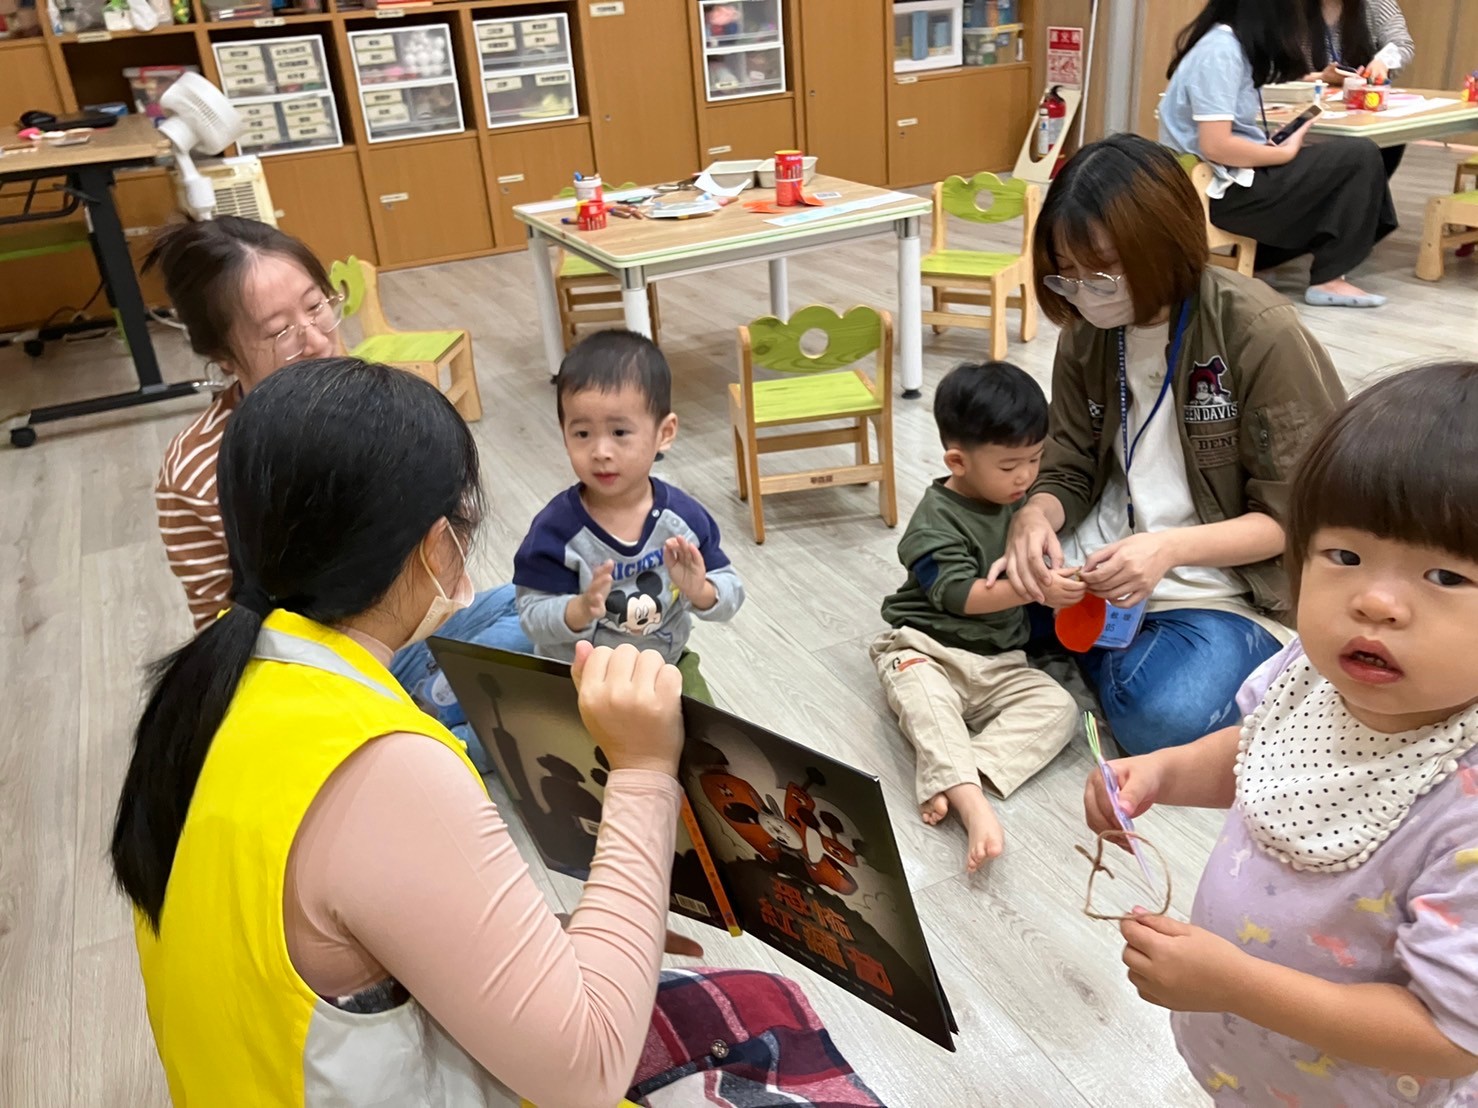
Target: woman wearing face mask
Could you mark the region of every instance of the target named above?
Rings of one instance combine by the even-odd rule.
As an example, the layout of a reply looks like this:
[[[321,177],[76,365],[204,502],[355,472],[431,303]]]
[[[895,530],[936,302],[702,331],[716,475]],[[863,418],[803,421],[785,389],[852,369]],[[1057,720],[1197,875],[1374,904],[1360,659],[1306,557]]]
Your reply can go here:
[[[695,1103],[723,1063],[711,1055],[714,1028],[755,1042],[733,1053],[725,1080],[747,1089],[751,1070],[780,1075],[779,1089],[806,1088],[818,1057],[850,1076],[796,985],[763,973],[694,970],[659,976],[662,952],[701,954],[701,948],[664,931],[680,795],[681,675],[654,652],[581,646],[573,665],[582,717],[610,763],[591,873],[566,927],[550,910],[458,740],[399,689],[388,668],[396,651],[438,630],[459,590],[482,507],[477,449],[466,423],[430,383],[386,367],[338,357],[291,364],[249,391],[233,414],[218,455],[219,506],[236,576],[229,609],[156,668],[117,808],[111,855],[118,882],[131,901],[151,1027],[175,1104],[501,1106],[615,1105],[636,1082],[668,1103]],[[854,1077],[848,1104],[879,1104]],[[786,1030],[784,1045],[764,1037],[773,1024]]]
[[[155,488],[158,523],[171,568],[182,583],[197,632],[210,624],[227,605],[233,576],[217,497],[216,456],[230,417],[244,396],[285,365],[339,352],[337,329],[342,318],[342,297],[332,289],[322,265],[303,243],[264,223],[224,216],[210,221],[183,223],[163,232],[145,265],[161,269],[168,293],[194,350],[234,378],[201,415],[175,437],[166,453]],[[451,614],[441,631],[447,637],[520,652],[533,649],[520,628],[512,584],[475,594],[463,575],[435,615]],[[457,732],[483,770],[487,759],[425,645],[415,644],[395,654],[391,672],[421,706]]]
[[[1235,693],[1246,676],[1290,637],[1287,585],[1279,563],[1288,483],[1302,444],[1342,402],[1345,395],[1326,352],[1301,324],[1291,304],[1260,282],[1208,264],[1204,214],[1188,176],[1164,147],[1134,135],[1119,135],[1084,147],[1065,167],[1049,193],[1036,228],[1033,255],[1042,310],[1062,327],[1053,373],[1049,438],[1038,481],[1012,523],[1003,568],[1020,589],[1039,602],[1053,569],[1078,566],[1090,592],[1122,608],[1149,601],[1141,629],[1126,650],[1093,649],[1079,658],[1121,746],[1132,754],[1192,741],[1235,716]]]

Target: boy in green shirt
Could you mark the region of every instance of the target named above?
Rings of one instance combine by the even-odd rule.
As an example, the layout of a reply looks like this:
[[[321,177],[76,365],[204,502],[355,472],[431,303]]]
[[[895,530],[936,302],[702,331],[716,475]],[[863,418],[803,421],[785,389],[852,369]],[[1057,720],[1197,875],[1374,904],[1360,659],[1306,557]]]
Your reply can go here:
[[[874,641],[869,651],[901,729],[917,751],[916,793],[924,823],[936,826],[952,808],[965,824],[968,841],[967,871],[973,872],[1003,850],[1003,831],[980,784],[982,776],[1004,798],[1046,765],[1070,739],[1078,721],[1075,701],[1053,679],[1029,665],[1022,650],[1030,635],[1025,597],[1004,577],[989,586],[984,579],[995,561],[1004,554],[1010,520],[1038,473],[1047,434],[1047,401],[1036,381],[1013,364],[963,364],[946,375],[936,390],[933,410],[950,476],[937,479],[924,494],[897,549],[909,576],[901,588],[882,603],[882,616],[893,628]],[[1071,568],[1063,568],[1047,591],[1048,604],[1056,609],[1078,603],[1086,590]]]

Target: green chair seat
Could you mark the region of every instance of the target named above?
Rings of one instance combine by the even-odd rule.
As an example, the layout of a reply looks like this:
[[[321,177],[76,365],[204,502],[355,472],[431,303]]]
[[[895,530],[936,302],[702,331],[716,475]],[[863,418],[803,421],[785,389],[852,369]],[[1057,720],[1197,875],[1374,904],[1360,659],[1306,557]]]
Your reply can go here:
[[[425,331],[381,335],[366,339],[351,351],[352,356],[367,361],[384,363],[439,362],[451,349],[462,336],[462,331]]]
[[[1019,260],[1021,255],[967,250],[944,250],[927,254],[922,261],[921,270],[924,276],[941,276],[987,278],[998,274]]]
[[[817,374],[754,382],[754,416],[757,424],[847,417],[880,410],[881,404],[854,371]]]
[[[0,261],[18,260],[71,251],[89,246],[87,225],[81,221],[54,222],[31,229],[0,235]]]
[[[570,278],[590,276],[604,276],[610,278],[614,283],[615,279],[611,274],[585,259],[568,252],[565,252],[558,276],[562,278]]]

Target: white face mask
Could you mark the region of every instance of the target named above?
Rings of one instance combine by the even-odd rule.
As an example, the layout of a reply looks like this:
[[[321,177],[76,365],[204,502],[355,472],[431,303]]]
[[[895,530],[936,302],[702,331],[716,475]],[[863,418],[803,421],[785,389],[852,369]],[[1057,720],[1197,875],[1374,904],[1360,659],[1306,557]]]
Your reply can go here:
[[[463,562],[462,573],[451,597],[447,596],[440,582],[426,560],[424,543],[418,547],[418,556],[437,593],[420,622],[405,645],[421,642],[428,638],[443,626],[454,614],[467,608],[474,598],[474,589],[467,570],[465,553],[454,531],[449,531]]]
[[[1080,288],[1066,297],[1089,324],[1100,329],[1109,330],[1134,324],[1136,316],[1135,307],[1127,281],[1120,278],[1113,293],[1106,295]]]

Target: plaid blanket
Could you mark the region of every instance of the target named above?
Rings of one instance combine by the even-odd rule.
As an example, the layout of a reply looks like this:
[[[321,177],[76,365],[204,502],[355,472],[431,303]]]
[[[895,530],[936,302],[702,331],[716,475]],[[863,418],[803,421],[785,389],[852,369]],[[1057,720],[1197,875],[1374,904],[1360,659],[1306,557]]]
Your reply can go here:
[[[648,1108],[885,1108],[832,1043],[829,1035],[797,984],[785,978],[751,970],[687,969],[662,972],[653,1019],[628,1099]]]

